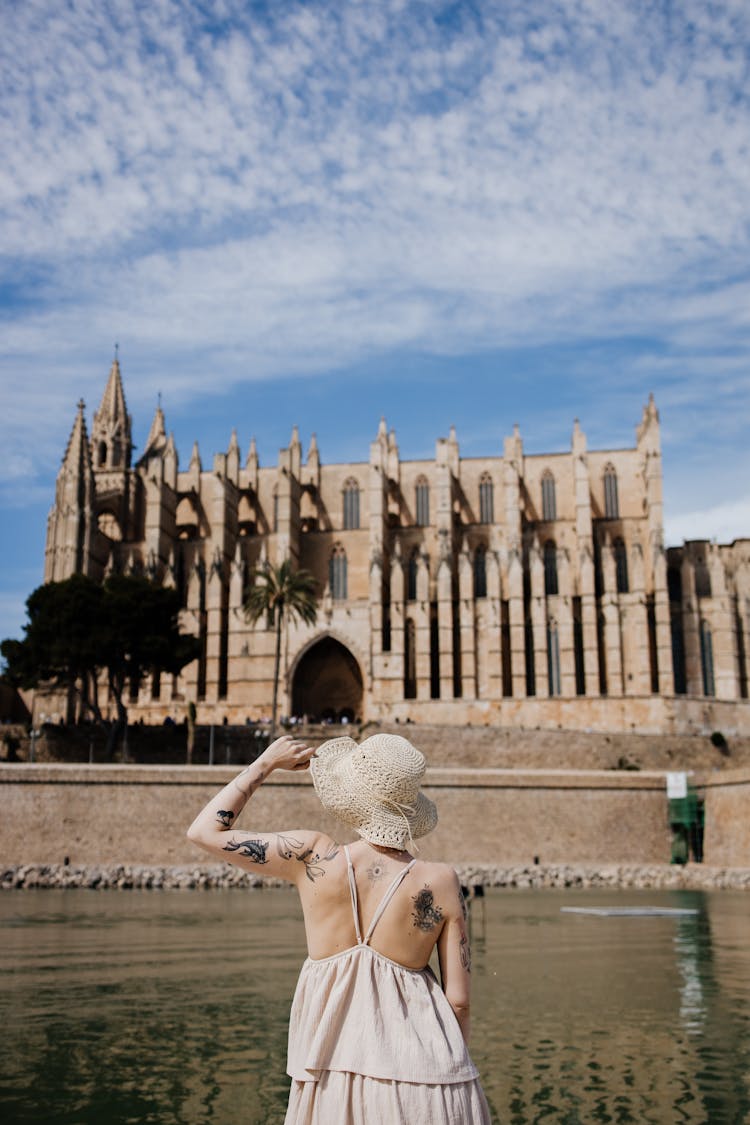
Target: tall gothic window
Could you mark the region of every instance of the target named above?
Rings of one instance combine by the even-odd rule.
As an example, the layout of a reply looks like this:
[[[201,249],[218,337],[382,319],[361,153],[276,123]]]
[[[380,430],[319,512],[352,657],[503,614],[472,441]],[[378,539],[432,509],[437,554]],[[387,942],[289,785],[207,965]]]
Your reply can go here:
[[[548,679],[549,696],[559,696],[561,692],[560,657],[558,628],[555,621],[549,621],[547,628]]]
[[[419,555],[418,547],[411,552],[408,562],[407,569],[407,600],[412,601],[417,600],[417,582]]]
[[[418,526],[428,526],[430,521],[429,510],[429,485],[427,480],[424,476],[420,476],[417,480],[416,485],[416,522]]]
[[[329,561],[329,581],[332,598],[336,600],[346,600],[348,595],[347,590],[347,561],[345,549],[341,544],[337,544],[334,548]]]
[[[409,618],[405,621],[404,640],[405,649],[404,654],[404,698],[409,699],[416,698],[416,633],[414,620]]]
[[[618,593],[628,593],[629,589],[629,583],[627,553],[626,547],[624,541],[619,537],[614,543],[614,551],[616,574],[616,584]]]
[[[345,530],[359,529],[360,525],[360,490],[357,481],[350,477],[344,484],[343,497],[343,525]]]
[[[619,508],[617,474],[613,465],[609,464],[605,468],[603,477],[604,489],[605,513],[605,518],[610,519],[615,519],[619,518]]]
[[[479,494],[480,522],[484,524],[490,524],[494,522],[494,493],[492,480],[489,473],[483,473],[479,485]]]
[[[477,548],[474,555],[474,598],[485,598],[487,594],[486,553],[486,545],[480,544]]]
[[[278,491],[274,488],[273,497],[273,531],[278,532],[279,516],[279,500]]]
[[[550,540],[544,544],[544,559],[545,593],[548,596],[558,595],[557,549],[554,541]]]
[[[551,472],[548,470],[543,474],[541,483],[542,489],[542,519],[546,521],[553,521],[557,519],[556,508],[556,500],[555,479]]]
[[[715,689],[714,668],[712,634],[707,620],[701,620],[700,627],[700,650],[703,690],[703,694],[707,696],[715,696]]]

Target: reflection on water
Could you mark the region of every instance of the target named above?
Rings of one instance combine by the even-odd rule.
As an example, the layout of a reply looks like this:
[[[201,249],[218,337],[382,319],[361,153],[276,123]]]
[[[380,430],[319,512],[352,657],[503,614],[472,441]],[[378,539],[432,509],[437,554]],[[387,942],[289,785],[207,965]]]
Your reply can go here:
[[[0,1054],[0,1116],[4,1122],[91,1125],[122,1123],[272,1125],[283,1120],[287,1086],[284,1069],[288,1009],[305,943],[295,894],[285,890],[97,893],[74,890],[7,893],[0,897],[3,1050]],[[750,898],[731,892],[543,892],[495,890],[473,904],[475,1018],[472,1050],[497,1122],[505,1124],[606,1122],[736,1124],[750,1121],[750,951],[747,940]],[[692,906],[698,915],[677,917],[595,917],[560,913],[560,906],[602,904]]]

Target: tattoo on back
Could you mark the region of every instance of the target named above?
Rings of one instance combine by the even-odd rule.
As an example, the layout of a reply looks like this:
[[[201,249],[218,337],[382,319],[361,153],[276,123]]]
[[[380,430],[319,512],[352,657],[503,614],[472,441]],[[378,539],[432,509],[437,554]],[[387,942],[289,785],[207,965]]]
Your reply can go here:
[[[230,852],[238,852],[243,856],[258,864],[265,864],[267,861],[266,852],[268,847],[268,843],[257,839],[247,839],[243,840],[231,840],[224,846],[223,850]]]
[[[443,913],[440,907],[435,904],[433,893],[427,884],[417,895],[412,898],[415,907],[412,913],[415,927],[425,932],[429,932],[443,920]]]
[[[305,847],[303,842],[289,835],[277,834],[277,853],[283,859],[296,859],[304,864],[306,877],[313,882],[326,873],[322,864],[332,861],[338,853],[338,845],[334,842],[323,855]]]
[[[382,879],[386,872],[386,868],[382,861],[375,860],[366,870],[366,873],[370,882],[373,883],[377,882]]]

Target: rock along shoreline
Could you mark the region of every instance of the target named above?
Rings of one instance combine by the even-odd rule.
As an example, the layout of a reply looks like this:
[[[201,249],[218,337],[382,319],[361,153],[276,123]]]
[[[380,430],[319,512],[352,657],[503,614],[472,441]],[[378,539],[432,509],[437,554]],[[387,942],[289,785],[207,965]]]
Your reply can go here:
[[[528,889],[596,888],[669,890],[673,889],[708,890],[719,889],[750,890],[750,868],[720,868],[694,864],[683,866],[661,864],[647,865],[609,865],[595,866],[578,864],[489,866],[478,864],[459,864],[456,869],[462,884],[469,887],[477,886]],[[0,890],[57,889],[124,890],[138,889],[161,890],[198,890],[290,886],[280,880],[266,879],[230,866],[176,866],[154,867],[135,865],[69,865],[23,864],[0,866]]]

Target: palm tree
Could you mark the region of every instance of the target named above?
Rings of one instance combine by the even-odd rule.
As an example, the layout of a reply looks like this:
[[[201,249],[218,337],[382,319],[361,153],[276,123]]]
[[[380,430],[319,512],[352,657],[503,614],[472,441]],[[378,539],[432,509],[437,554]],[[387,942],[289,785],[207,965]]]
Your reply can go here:
[[[267,563],[253,572],[253,582],[243,607],[247,620],[254,624],[265,614],[270,627],[275,627],[276,632],[271,729],[272,738],[276,725],[278,687],[280,664],[282,625],[287,620],[299,620],[306,624],[314,624],[317,617],[316,581],[312,574],[305,570],[293,571],[290,560],[285,560],[278,566]]]

